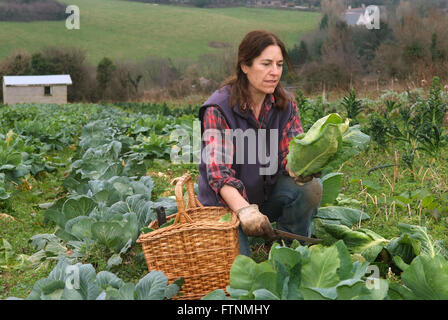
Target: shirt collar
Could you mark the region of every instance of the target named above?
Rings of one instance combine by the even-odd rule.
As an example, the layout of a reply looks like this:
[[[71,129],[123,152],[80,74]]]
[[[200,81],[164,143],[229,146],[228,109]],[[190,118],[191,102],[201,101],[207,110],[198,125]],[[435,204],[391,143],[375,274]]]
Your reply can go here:
[[[273,94],[268,94],[266,97],[265,101],[265,105],[269,107],[269,109],[273,107],[275,107],[275,98]]]
[[[275,98],[273,94],[267,94],[263,103],[261,113],[263,114],[267,114],[271,109],[271,108],[275,107]],[[235,112],[236,112],[245,118],[247,118],[250,113],[242,113],[236,104],[233,108]]]

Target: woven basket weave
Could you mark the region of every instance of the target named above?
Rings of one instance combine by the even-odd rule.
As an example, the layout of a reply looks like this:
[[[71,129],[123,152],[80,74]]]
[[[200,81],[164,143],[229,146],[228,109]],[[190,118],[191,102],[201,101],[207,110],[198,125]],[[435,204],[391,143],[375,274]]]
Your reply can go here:
[[[178,212],[167,217],[167,221],[175,219],[172,225],[159,229],[157,219],[148,226],[155,230],[145,234],[141,234],[136,242],[141,243],[144,255],[149,271],[158,270],[166,274],[170,283],[180,277],[184,278],[184,283],[181,292],[181,299],[199,299],[206,294],[216,289],[224,289],[229,283],[230,269],[235,258],[239,254],[238,231],[239,221],[235,213],[228,208],[204,206],[198,201],[194,193],[193,181],[189,174],[174,179],[172,183],[176,182],[175,190]],[[189,201],[186,209],[183,197],[183,187],[186,183]],[[231,222],[217,222],[225,213],[231,213]]]

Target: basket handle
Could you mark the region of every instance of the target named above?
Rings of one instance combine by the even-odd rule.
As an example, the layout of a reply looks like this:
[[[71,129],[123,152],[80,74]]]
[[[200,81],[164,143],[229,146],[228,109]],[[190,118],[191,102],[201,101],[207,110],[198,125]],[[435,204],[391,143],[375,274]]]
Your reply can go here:
[[[189,200],[187,205],[187,209],[197,207],[203,207],[203,206],[196,197],[194,190],[194,186],[192,178],[190,174],[186,173],[181,177],[176,178],[171,181],[171,185],[172,184],[176,183],[175,190],[175,195],[177,204],[178,212],[175,218],[174,224],[180,222],[182,223],[187,222],[191,223],[193,221],[186,212],[185,209],[186,209],[184,200],[183,195],[183,187],[186,183]]]

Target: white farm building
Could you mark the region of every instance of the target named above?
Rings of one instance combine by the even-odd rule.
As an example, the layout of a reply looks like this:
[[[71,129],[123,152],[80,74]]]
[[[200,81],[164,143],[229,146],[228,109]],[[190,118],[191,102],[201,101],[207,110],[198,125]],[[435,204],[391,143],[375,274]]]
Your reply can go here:
[[[67,86],[73,84],[70,75],[39,75],[37,76],[3,76],[3,103],[8,105],[19,103],[46,103],[67,104]]]

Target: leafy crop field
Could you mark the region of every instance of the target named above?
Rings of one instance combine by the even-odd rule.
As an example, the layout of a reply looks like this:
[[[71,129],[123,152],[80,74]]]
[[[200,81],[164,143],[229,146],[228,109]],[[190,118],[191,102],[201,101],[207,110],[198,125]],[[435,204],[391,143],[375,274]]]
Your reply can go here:
[[[138,103],[110,104],[33,105],[23,104],[0,108],[0,298],[49,299],[168,299],[179,293],[183,281],[168,284],[166,275],[154,270],[148,273],[140,245],[135,242],[144,227],[156,218],[155,208],[163,206],[169,214],[176,211],[173,186],[169,184],[170,180],[188,171],[197,180],[197,164],[173,164],[169,161],[172,144],[168,134],[181,127],[191,133],[199,106]],[[323,177],[323,200],[317,216],[313,220],[313,235],[322,239],[324,243],[307,247],[295,242],[288,245],[251,238],[251,257],[238,256],[233,263],[227,293],[234,299],[448,299],[448,253],[447,245],[448,209],[447,162],[448,140],[446,118],[448,97],[435,78],[431,89],[400,93],[387,91],[375,100],[357,98],[354,92],[337,101],[323,102],[321,98],[311,99],[297,93],[299,112],[305,130],[324,115],[336,112],[370,136],[370,142],[363,151]],[[67,275],[62,271],[75,264],[79,267],[81,286],[79,290],[67,287]],[[208,293],[203,299],[228,299],[221,289]]]
[[[206,9],[150,4],[118,0],[73,0],[69,5],[77,5],[80,9],[80,30],[67,30],[64,21],[20,22],[0,22],[0,59],[4,59],[16,49],[26,49],[30,52],[49,46],[75,46],[86,50],[88,62],[96,64],[105,56],[114,59],[132,59],[139,60],[148,56],[177,59],[184,58],[196,58],[200,55],[218,50],[209,46],[209,42],[224,42],[236,47],[246,33],[255,29],[264,29],[277,33],[285,42],[291,48],[302,33],[314,29],[319,22],[320,14],[316,13],[267,9],[241,8]]]

